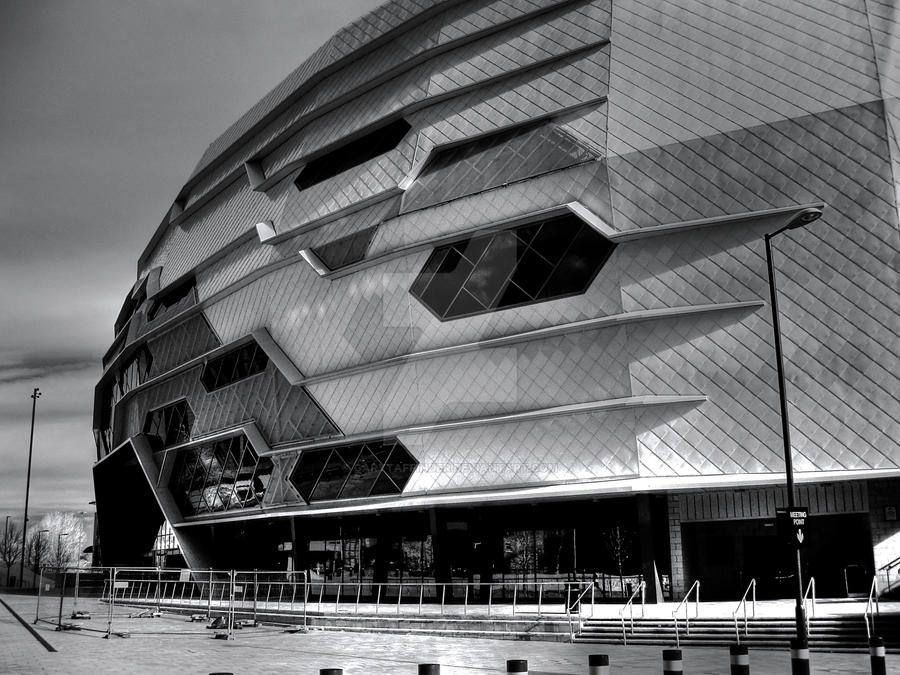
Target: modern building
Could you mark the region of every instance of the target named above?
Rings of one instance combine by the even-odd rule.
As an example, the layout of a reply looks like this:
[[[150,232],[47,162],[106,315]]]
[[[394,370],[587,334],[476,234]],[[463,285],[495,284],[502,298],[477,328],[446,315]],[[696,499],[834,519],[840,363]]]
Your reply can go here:
[[[694,0],[649,3],[632,0],[393,0],[343,29],[209,146],[139,258],[137,281],[125,299],[95,395],[96,493],[103,564],[311,570],[330,579],[537,579],[598,572],[659,573],[665,592],[678,596],[700,578],[707,597],[737,598],[752,577],[764,597],[791,594],[792,554],[775,532],[776,509],[787,505],[778,382],[764,236],[822,210],[821,218],[773,238],[797,503],[810,509],[803,564],[824,596],[868,591],[873,573],[894,583],[900,551],[900,312],[898,198],[900,175],[900,18],[888,0],[793,2]]]

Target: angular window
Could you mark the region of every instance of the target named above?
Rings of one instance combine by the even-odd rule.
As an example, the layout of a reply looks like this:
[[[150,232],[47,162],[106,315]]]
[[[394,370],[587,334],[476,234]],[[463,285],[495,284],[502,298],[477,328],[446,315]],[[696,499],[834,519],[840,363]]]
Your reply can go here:
[[[251,341],[223,355],[210,360],[205,365],[201,377],[202,384],[208,392],[227,386],[261,372],[266,368],[269,360],[267,355],[264,351],[255,341]]]
[[[176,286],[169,289],[164,293],[154,298],[148,311],[148,320],[154,320],[162,314],[167,312],[172,308],[182,308],[188,305],[193,304],[196,300],[196,283],[194,277],[190,277]]]
[[[151,444],[157,449],[183,443],[190,441],[194,415],[186,400],[182,400],[150,412],[146,415],[143,433],[149,436]]]
[[[152,354],[146,345],[141,345],[137,350],[124,364],[119,371],[119,375],[117,380],[120,397],[124,395],[149,379],[153,360]]]
[[[291,476],[291,482],[307,503],[330,500],[356,498],[401,493],[418,463],[395,437],[333,448],[303,452]]]
[[[260,505],[264,499],[274,467],[272,459],[258,456],[245,436],[239,435],[178,451],[169,483],[170,490],[184,516],[244,508]]]
[[[330,270],[336,270],[359,261],[363,259],[370,243],[378,228],[377,225],[359,231],[355,233],[313,248],[314,252]]]
[[[541,222],[474,237],[435,249],[409,291],[443,321],[515,307],[585,292],[616,246],[573,214],[568,214]]]
[[[377,157],[397,147],[411,127],[403,118],[389,123],[339,147],[324,155],[308,162],[295,181],[296,188],[303,190]]]
[[[408,212],[441,203],[524,179],[596,159],[595,152],[585,147],[551,122],[541,122],[495,133],[464,144],[437,150],[404,196],[403,211]]]

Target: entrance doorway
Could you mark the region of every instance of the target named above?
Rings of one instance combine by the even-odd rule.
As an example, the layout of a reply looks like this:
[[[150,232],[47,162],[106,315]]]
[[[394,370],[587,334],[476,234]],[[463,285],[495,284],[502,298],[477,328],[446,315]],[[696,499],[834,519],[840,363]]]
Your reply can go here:
[[[790,548],[778,536],[774,520],[746,520],[682,523],[686,581],[701,580],[704,598],[712,600],[738,599],[752,578],[757,580],[757,597],[762,599],[793,598],[796,592],[796,564]],[[855,595],[871,578],[874,562],[867,514],[841,514],[810,517],[807,521],[805,547],[802,552],[803,580],[805,586],[811,576],[815,576],[818,597],[844,597]]]

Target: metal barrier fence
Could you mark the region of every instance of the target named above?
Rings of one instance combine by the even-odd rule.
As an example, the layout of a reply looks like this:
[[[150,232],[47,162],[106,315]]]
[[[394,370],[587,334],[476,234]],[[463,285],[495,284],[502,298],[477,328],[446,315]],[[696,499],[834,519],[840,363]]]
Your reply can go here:
[[[203,633],[209,627],[231,631],[249,623],[308,625],[310,614],[346,614],[464,616],[473,613],[492,615],[568,615],[575,604],[580,618],[583,608],[592,615],[594,602],[603,600],[611,591],[610,586],[593,581],[508,581],[483,583],[419,581],[372,582],[368,580],[345,582],[311,579],[302,571],[208,570],[145,568],[45,568],[41,570],[35,620],[53,623],[58,630],[90,630],[112,635],[156,632]],[[165,628],[142,620],[156,618],[163,614],[176,615],[194,625]],[[623,589],[639,580],[629,577],[619,581]]]

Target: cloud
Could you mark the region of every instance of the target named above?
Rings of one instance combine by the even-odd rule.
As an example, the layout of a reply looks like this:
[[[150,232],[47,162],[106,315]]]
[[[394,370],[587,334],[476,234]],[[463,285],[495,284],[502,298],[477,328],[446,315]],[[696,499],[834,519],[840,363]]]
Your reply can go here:
[[[43,354],[38,353],[20,354],[0,353],[0,384],[8,384],[24,382],[36,382],[44,378],[89,369],[100,369],[96,355],[79,350],[71,353]]]

